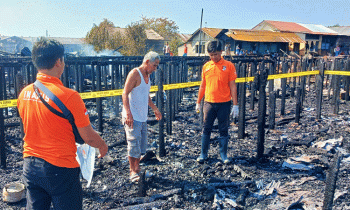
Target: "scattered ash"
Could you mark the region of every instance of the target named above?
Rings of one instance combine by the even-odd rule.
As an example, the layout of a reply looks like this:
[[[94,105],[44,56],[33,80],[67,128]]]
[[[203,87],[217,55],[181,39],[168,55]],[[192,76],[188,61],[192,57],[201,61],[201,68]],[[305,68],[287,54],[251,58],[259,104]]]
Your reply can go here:
[[[95,162],[95,170],[91,186],[86,188],[87,181],[82,180],[84,209],[224,209],[322,209],[326,183],[326,177],[337,151],[342,154],[334,198],[334,209],[350,209],[349,181],[350,163],[348,148],[349,130],[350,119],[349,115],[350,101],[341,101],[339,114],[334,116],[331,101],[324,97],[322,121],[315,121],[315,113],[316,101],[314,89],[312,85],[304,102],[302,116],[300,124],[295,124],[293,119],[295,112],[295,98],[288,97],[286,101],[286,116],[279,116],[280,98],[277,99],[276,122],[276,127],[273,131],[266,128],[265,143],[265,160],[256,160],[257,134],[257,103],[254,111],[250,111],[247,103],[246,139],[237,139],[237,126],[232,123],[229,130],[231,138],[229,143],[228,156],[232,158],[231,164],[225,166],[219,161],[218,146],[218,133],[216,128],[212,133],[209,154],[209,161],[203,164],[197,164],[196,159],[200,153],[200,141],[201,131],[199,117],[194,108],[197,91],[186,91],[173,124],[173,135],[166,135],[166,157],[159,157],[155,156],[142,163],[142,168],[153,174],[152,178],[146,178],[142,186],[129,182],[129,167],[126,156],[126,147],[124,133],[119,117],[105,118],[103,136],[110,148],[108,156]],[[21,140],[18,126],[6,129],[7,169],[1,169],[0,187],[3,188],[6,183],[21,181],[21,177],[23,161],[21,151]],[[157,154],[158,124],[149,126],[148,133],[150,150]],[[21,201],[13,204],[0,202],[0,209],[25,209],[25,198]],[[18,118],[13,117],[5,120],[5,124],[19,122]],[[96,117],[92,116],[92,123],[96,124]],[[142,189],[146,196],[139,196]]]

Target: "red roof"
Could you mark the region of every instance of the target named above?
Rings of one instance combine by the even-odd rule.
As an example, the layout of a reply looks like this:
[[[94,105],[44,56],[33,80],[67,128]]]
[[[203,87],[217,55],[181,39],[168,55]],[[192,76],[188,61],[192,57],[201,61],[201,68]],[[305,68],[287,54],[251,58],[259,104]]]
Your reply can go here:
[[[288,22],[276,21],[266,20],[265,22],[271,25],[277,29],[277,30],[282,31],[288,32],[303,33],[313,33],[312,31],[296,23],[292,22]]]

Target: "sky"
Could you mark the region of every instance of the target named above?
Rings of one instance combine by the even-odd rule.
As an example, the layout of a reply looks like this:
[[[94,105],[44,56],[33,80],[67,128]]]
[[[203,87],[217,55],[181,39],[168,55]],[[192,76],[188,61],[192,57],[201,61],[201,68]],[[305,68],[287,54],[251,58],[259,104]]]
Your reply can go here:
[[[191,34],[200,28],[201,18],[201,13],[203,8],[203,16],[202,27],[237,29],[250,29],[264,20],[269,20],[293,22],[308,24],[318,24],[326,26],[330,26],[338,24],[342,26],[350,26],[350,0],[344,0],[229,0],[184,0],[172,1],[168,0],[156,1],[148,0],[144,1],[126,0],[128,1],[108,0],[61,0],[57,1],[53,0],[0,0],[0,34],[4,36],[18,36],[31,37],[46,36],[46,32],[51,37],[63,37],[80,38],[85,37],[94,24],[99,25],[105,18],[114,23],[114,26],[125,27],[133,22],[141,20],[141,17],[154,18],[167,18],[175,22],[179,28],[180,33]]]

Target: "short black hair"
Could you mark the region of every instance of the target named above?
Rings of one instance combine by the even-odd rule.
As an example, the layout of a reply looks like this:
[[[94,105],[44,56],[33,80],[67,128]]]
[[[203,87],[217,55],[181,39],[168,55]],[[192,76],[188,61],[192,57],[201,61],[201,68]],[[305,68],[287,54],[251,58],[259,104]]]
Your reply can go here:
[[[207,49],[208,53],[219,52],[217,51],[222,51],[222,46],[220,41],[210,41],[208,44]]]
[[[55,40],[53,40],[47,39],[42,37],[41,39],[34,44],[32,52],[32,59],[34,66],[38,69],[52,69],[58,59],[62,59],[64,56],[64,46],[59,42]]]

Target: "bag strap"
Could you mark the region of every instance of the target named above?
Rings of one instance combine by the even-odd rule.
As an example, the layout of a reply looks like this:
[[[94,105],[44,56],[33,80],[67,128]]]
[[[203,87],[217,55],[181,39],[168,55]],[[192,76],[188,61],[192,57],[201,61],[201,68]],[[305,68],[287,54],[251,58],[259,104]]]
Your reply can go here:
[[[75,136],[75,141],[80,144],[84,144],[85,143],[83,139],[81,137],[75,123],[74,118],[72,114],[67,108],[56,95],[55,95],[44,85],[40,82],[41,81],[36,80],[33,85],[35,91],[37,95],[46,107],[52,112],[60,117],[61,117],[68,120],[72,127],[74,136]],[[62,113],[58,111],[55,109],[45,101],[41,95],[38,90],[38,88],[54,102],[59,108],[62,112]]]
[[[38,87],[41,91],[51,99],[59,108],[63,112],[64,118],[68,119],[72,114],[71,113],[61,101],[58,97],[51,92],[47,87],[40,82],[41,81],[36,80],[34,83],[34,85]],[[38,97],[42,99],[41,95],[39,93]],[[49,105],[48,103],[44,104],[47,105],[45,104]],[[51,109],[50,110],[51,112]]]
[[[62,113],[55,109],[45,101],[39,92],[38,88],[35,84],[33,87],[34,87],[34,90],[37,95],[44,105],[52,112],[58,116],[66,119],[66,116]]]

